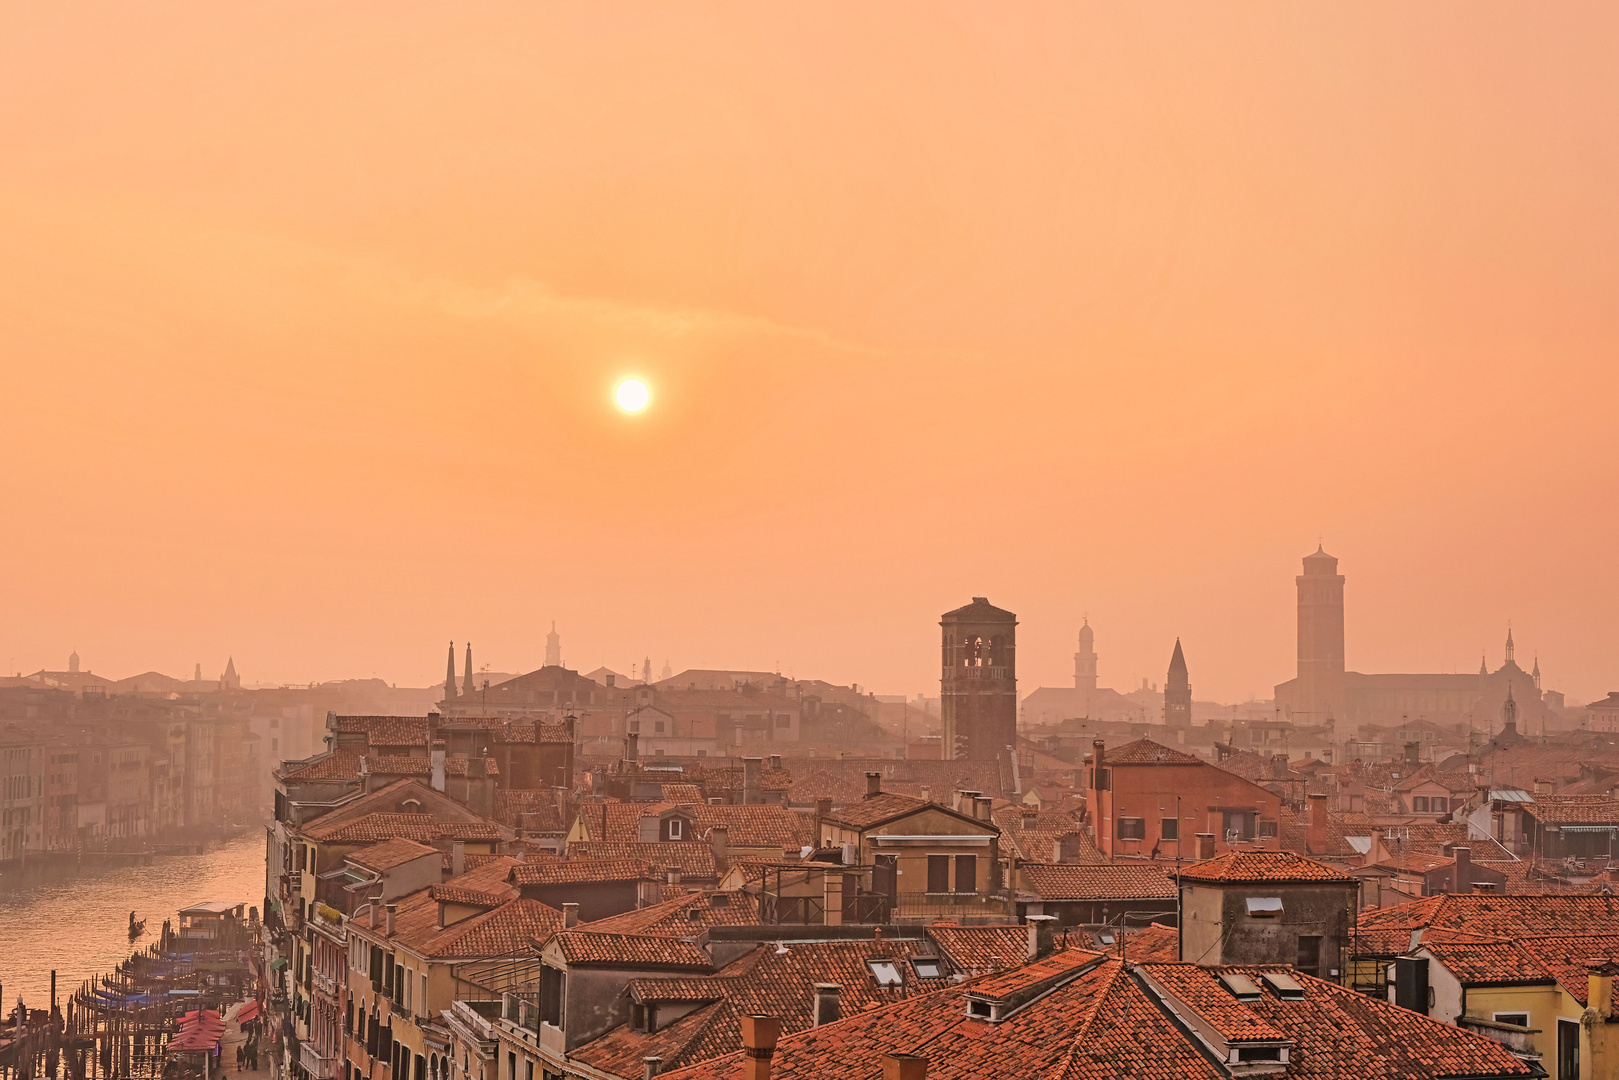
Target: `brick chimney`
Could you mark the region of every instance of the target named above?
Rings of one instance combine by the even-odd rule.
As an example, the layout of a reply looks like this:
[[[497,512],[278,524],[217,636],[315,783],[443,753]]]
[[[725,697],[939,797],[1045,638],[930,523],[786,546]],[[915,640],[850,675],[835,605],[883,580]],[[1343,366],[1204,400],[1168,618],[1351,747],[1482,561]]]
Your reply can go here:
[[[1308,797],[1308,824],[1307,839],[1308,855],[1317,856],[1326,854],[1328,839],[1328,796],[1323,793],[1310,793]]]
[[[1026,916],[1027,926],[1027,944],[1026,959],[1032,961],[1040,959],[1051,954],[1055,949],[1054,926],[1057,917],[1043,914]]]
[[[1103,787],[1103,776],[1105,764],[1105,744],[1103,739],[1094,739],[1093,743],[1092,762],[1092,773],[1090,787],[1099,789]]]
[[[881,794],[881,774],[877,772],[869,772],[865,774],[866,776],[866,797],[869,798]]]
[[[763,759],[755,757],[744,757],[743,762],[743,804],[748,805],[757,805],[763,802],[762,776]]]
[[[1389,860],[1390,855],[1384,843],[1385,830],[1380,827],[1375,827],[1370,830],[1370,846],[1363,865],[1371,866],[1380,864]]]
[[[562,910],[565,928],[571,928],[577,925],[579,920],[579,904],[575,902],[562,903]]]
[[[713,826],[710,830],[710,843],[718,873],[722,876],[729,870],[728,826]]]
[[[928,1060],[920,1056],[907,1054],[885,1054],[882,1059],[882,1080],[926,1080]]]
[[[642,1058],[643,1064],[643,1076],[644,1080],[650,1080],[660,1074],[662,1067],[662,1060],[661,1056],[648,1056]]]
[[[1458,845],[1451,850],[1454,858],[1454,877],[1452,891],[1457,894],[1468,894],[1473,892],[1471,857],[1470,847]]]
[[[1588,978],[1588,1008],[1595,1012],[1598,1023],[1604,1023],[1612,1016],[1614,1004],[1614,977],[1619,974],[1619,965],[1609,961],[1591,962],[1587,968]]]
[[[390,937],[394,935],[396,927],[397,905],[392,903],[388,903],[385,908],[385,934]]]
[[[763,1015],[748,1015],[741,1018],[741,1038],[744,1055],[742,1075],[743,1080],[771,1080],[771,1063],[780,1034],[781,1024],[779,1018]]]
[[[466,872],[465,851],[465,841],[452,841],[451,850],[451,871],[452,877],[457,877]]]
[[[1285,778],[1289,769],[1289,757],[1285,754],[1277,754],[1272,756],[1271,761],[1272,777],[1278,779]]]
[[[814,987],[814,1001],[813,1026],[835,1022],[841,1018],[841,985],[834,983],[816,983]]]
[[[992,822],[992,808],[993,800],[991,796],[979,795],[973,799],[973,815],[978,821],[987,822]]]

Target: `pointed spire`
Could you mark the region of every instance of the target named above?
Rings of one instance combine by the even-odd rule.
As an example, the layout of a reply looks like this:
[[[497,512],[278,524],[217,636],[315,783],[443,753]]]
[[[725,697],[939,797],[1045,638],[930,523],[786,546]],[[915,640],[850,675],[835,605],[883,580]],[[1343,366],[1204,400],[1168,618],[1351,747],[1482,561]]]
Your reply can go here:
[[[1510,622],[1509,625],[1505,647],[1505,662],[1508,666],[1515,664],[1515,647]]]
[[[1479,673],[1482,676],[1489,674],[1486,661],[1484,656],[1481,652],[1481,665]]]
[[[1181,639],[1177,638],[1169,669],[1170,674],[1177,673],[1185,674],[1187,671],[1187,667],[1184,657],[1180,640]]]
[[[444,696],[446,700],[454,699],[456,695],[455,676],[455,656],[453,639],[449,644],[446,677],[444,687]]]
[[[463,694],[470,697],[474,692],[472,660],[472,648],[469,641],[466,646],[465,657],[465,672],[463,686]]]

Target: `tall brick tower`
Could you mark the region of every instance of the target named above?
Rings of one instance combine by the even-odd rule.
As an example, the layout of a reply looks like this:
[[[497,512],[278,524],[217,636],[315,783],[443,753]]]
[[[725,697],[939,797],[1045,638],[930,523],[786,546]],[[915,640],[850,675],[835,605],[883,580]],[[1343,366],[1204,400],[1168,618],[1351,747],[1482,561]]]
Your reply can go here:
[[[1074,654],[1075,674],[1075,689],[1085,691],[1093,691],[1097,689],[1098,675],[1098,658],[1094,648],[1094,632],[1088,625],[1088,617],[1084,622],[1078,636],[1079,650]]]
[[[1308,723],[1320,723],[1329,719],[1343,719],[1345,712],[1344,682],[1345,662],[1344,598],[1345,577],[1337,572],[1338,559],[1326,553],[1318,544],[1318,551],[1302,559],[1304,573],[1296,578],[1298,592],[1297,667],[1299,705]]]
[[[1017,699],[1015,665],[1015,614],[991,605],[985,597],[974,597],[971,603],[941,616],[942,638],[941,710],[943,725],[943,757],[993,762],[1007,753],[1017,740]]]

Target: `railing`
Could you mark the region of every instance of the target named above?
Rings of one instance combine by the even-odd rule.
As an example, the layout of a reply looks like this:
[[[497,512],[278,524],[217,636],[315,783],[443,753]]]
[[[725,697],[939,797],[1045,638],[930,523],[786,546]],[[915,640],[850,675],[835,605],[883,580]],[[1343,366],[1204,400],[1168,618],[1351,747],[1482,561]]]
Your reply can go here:
[[[336,981],[333,977],[316,969],[313,973],[312,977],[314,988],[331,997],[336,997],[337,993]]]
[[[994,665],[996,666],[974,666],[952,667],[945,669],[945,676],[948,680],[952,675],[957,679],[968,680],[1005,680],[1008,676],[1006,666]]]
[[[923,893],[899,893],[893,910],[894,917],[925,916],[982,916],[1001,915],[1007,913],[1007,903],[1003,898],[975,893]]]
[[[337,1061],[335,1056],[323,1056],[315,1051],[313,1044],[307,1041],[300,1044],[300,1064],[313,1080],[337,1080]]]

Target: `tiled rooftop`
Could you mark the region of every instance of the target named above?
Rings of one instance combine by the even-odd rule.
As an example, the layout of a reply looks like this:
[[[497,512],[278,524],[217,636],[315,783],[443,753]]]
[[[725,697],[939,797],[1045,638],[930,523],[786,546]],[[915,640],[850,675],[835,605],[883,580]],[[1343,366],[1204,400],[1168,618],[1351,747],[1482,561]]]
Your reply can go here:
[[[1155,765],[1206,764],[1202,758],[1158,743],[1146,738],[1141,738],[1115,748],[1105,747],[1103,753],[1104,765]]]
[[[683,968],[701,971],[711,970],[712,966],[706,953],[692,941],[675,938],[636,934],[605,933],[595,929],[575,928],[556,934],[552,939],[570,965],[606,965],[623,968]]]
[[[1274,882],[1283,883],[1306,882],[1354,882],[1353,877],[1328,865],[1288,851],[1252,851],[1232,850],[1181,869],[1178,875],[1181,880],[1192,882]]]
[[[1178,894],[1175,884],[1161,866],[1155,863],[1118,863],[1102,865],[1060,864],[1025,862],[1017,866],[1027,887],[1044,901],[1163,898],[1172,899]]]
[[[430,846],[407,838],[397,838],[379,843],[347,854],[348,860],[366,869],[379,873],[426,855],[436,854],[436,850]]]
[[[702,841],[623,842],[575,841],[568,846],[569,857],[586,858],[636,859],[646,862],[657,876],[663,876],[668,867],[678,867],[684,877],[714,879],[718,873],[712,846]]]
[[[521,863],[512,868],[512,882],[520,886],[533,886],[574,884],[593,881],[608,882],[636,881],[654,876],[649,866],[642,860],[631,858],[573,858]]]

